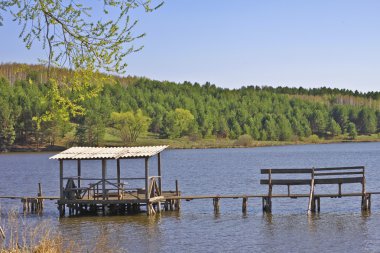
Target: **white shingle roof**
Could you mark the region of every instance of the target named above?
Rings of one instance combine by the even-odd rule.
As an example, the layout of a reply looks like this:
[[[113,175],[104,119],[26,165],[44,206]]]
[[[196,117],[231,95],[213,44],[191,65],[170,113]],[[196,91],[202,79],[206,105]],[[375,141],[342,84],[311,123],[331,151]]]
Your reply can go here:
[[[137,158],[150,157],[155,155],[161,152],[169,146],[143,146],[141,147],[73,147],[66,150],[49,158],[50,159],[62,159],[66,160],[73,159],[73,160],[78,159],[78,160],[83,159],[108,159],[131,158]]]

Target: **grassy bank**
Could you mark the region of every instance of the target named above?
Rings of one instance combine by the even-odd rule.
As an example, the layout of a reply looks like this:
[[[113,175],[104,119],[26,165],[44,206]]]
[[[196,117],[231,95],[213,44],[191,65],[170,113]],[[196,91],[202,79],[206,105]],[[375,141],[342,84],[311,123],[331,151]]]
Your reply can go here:
[[[325,138],[319,138],[315,135],[305,138],[286,141],[257,141],[250,138],[244,138],[245,136],[236,140],[227,138],[217,138],[213,137],[209,138],[197,138],[185,136],[185,137],[173,139],[163,139],[158,137],[160,136],[151,133],[145,136],[139,137],[135,143],[125,144],[118,137],[107,132],[104,139],[98,146],[141,146],[164,145],[169,145],[171,149],[193,149],[216,148],[228,148],[251,147],[279,146],[284,145],[320,144],[335,143],[360,142],[380,142],[380,134],[364,135],[360,135],[353,139],[350,138],[346,135],[340,135],[333,138],[323,139]],[[64,139],[58,140],[56,146],[44,146],[37,149],[35,145],[15,146],[9,151],[60,151],[72,146],[74,139],[69,135]]]
[[[318,138],[317,136],[313,135],[309,137],[301,139],[296,139],[288,141],[257,141],[250,138],[244,138],[244,136],[236,140],[227,138],[201,138],[185,137],[174,139],[160,139],[158,135],[148,134],[148,135],[138,138],[137,142],[131,145],[143,146],[146,145],[169,145],[172,149],[213,148],[227,148],[250,147],[258,147],[273,146],[286,145],[309,144],[341,143],[342,142],[376,142],[380,141],[380,134],[366,135],[360,135],[353,139],[350,138],[346,135],[342,135],[327,139]],[[125,145],[119,138],[111,134],[107,133],[102,144],[105,146],[121,146]]]

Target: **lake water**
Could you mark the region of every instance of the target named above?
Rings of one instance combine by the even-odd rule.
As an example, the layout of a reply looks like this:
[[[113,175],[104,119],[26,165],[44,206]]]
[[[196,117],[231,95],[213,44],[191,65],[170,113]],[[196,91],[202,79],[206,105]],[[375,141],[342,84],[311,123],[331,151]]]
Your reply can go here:
[[[380,252],[380,196],[372,196],[372,212],[369,214],[360,212],[360,197],[336,199],[321,199],[321,213],[307,217],[307,199],[273,199],[273,215],[262,214],[261,199],[249,199],[247,215],[241,213],[241,200],[228,199],[220,201],[220,214],[214,214],[212,200],[194,200],[189,202],[183,201],[181,211],[177,212],[166,212],[149,218],[144,214],[125,216],[59,218],[57,209],[53,201],[46,201],[43,216],[29,214],[23,218],[27,222],[37,222],[47,220],[61,232],[65,239],[72,239],[92,250],[99,233],[106,237],[108,243],[119,246],[129,252],[307,252]],[[169,190],[174,188],[174,182],[177,178],[183,195],[208,194],[250,194],[265,193],[268,187],[259,184],[261,168],[289,168],[366,165],[367,191],[380,191],[380,143],[351,143],[342,144],[308,145],[231,149],[167,150],[162,153],[163,175],[163,187]],[[58,195],[58,161],[48,159],[53,153],[29,153],[15,154],[0,154],[0,195],[35,195],[37,191],[37,183],[42,182],[44,195]],[[122,161],[122,176],[134,177],[143,175],[143,161]],[[83,176],[100,176],[100,162],[83,162],[82,166]],[[0,200],[3,213],[14,206],[21,211],[21,203],[14,200]],[[337,192],[337,186],[317,186],[316,192]],[[343,185],[343,192],[360,191],[361,185]],[[75,163],[65,163],[65,173],[75,175]],[[274,187],[274,193],[286,193],[286,188]],[[114,173],[115,163],[108,163],[109,173]],[[294,188],[294,192],[307,192],[308,188]]]

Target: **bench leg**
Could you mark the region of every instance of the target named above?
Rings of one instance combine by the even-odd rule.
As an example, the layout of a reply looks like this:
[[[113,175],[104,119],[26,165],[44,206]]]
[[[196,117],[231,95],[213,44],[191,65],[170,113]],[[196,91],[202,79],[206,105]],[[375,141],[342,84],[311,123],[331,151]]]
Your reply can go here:
[[[371,194],[365,194],[362,196],[362,200],[361,207],[362,211],[370,211],[371,207]]]
[[[269,213],[271,213],[272,209],[272,202],[270,197],[262,197],[263,211]]]

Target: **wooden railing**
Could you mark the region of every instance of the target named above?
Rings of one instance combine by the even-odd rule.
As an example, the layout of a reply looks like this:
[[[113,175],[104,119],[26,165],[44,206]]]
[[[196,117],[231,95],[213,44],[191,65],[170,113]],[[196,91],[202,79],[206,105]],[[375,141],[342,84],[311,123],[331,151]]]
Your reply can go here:
[[[161,194],[162,192],[159,186],[159,182],[158,181],[162,178],[159,176],[152,176],[148,178],[149,183],[148,192],[148,197],[151,198],[159,196],[163,195]]]
[[[83,199],[87,195],[87,199],[98,199],[100,198],[109,199],[109,197],[117,197],[119,200],[124,198],[124,194],[126,190],[136,190],[139,188],[126,188],[126,183],[120,181],[145,180],[145,178],[109,178],[105,179],[97,178],[86,178],[80,177],[74,176],[76,177],[68,177],[62,178],[70,181],[71,179],[71,183],[67,183],[70,185],[64,189],[64,195],[66,199]],[[80,182],[87,181],[96,181],[89,183],[89,187],[76,187],[75,182],[80,179]],[[103,183],[107,187],[103,190]]]

